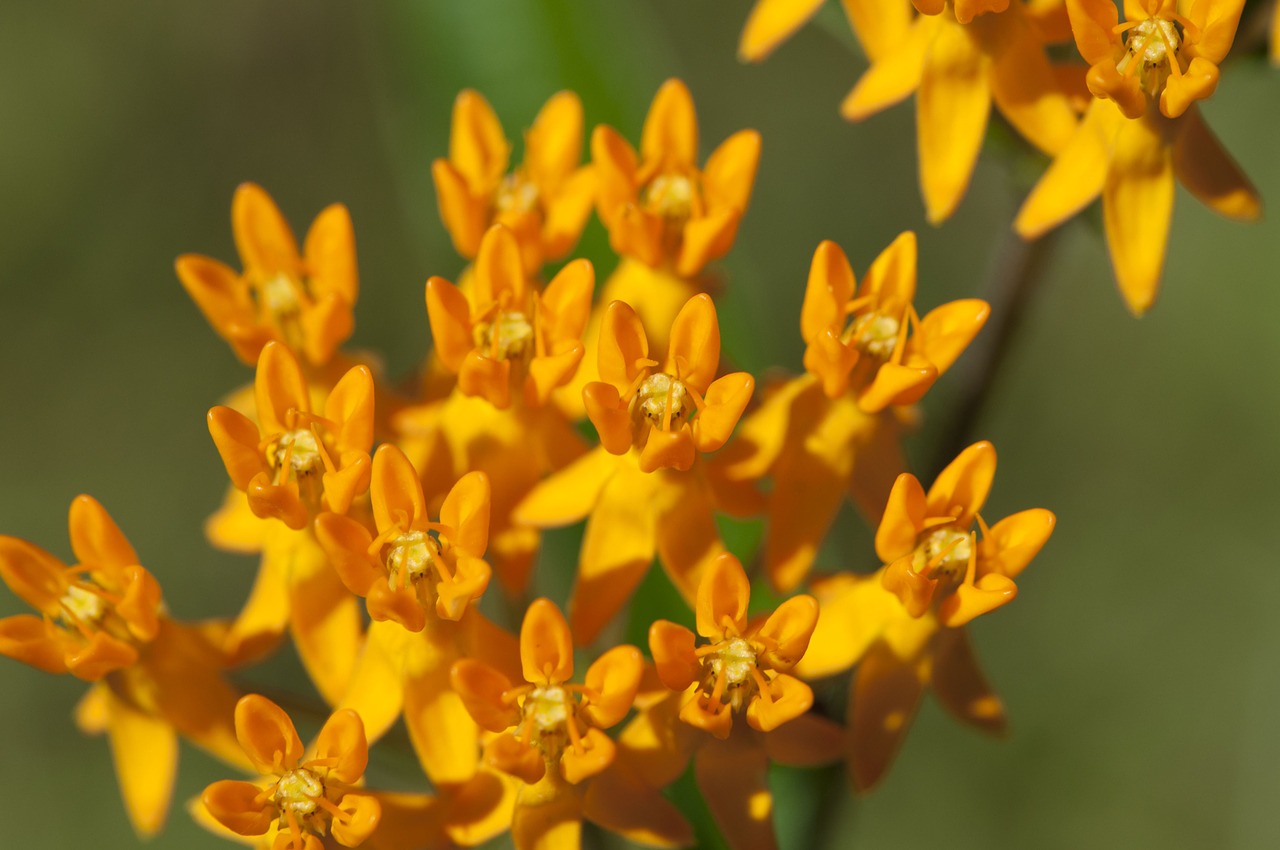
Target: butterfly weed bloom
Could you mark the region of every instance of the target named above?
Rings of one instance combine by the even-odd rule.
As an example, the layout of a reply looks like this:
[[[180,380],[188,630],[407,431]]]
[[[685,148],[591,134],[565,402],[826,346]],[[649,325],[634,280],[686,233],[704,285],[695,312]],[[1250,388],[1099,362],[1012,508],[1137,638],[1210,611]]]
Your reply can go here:
[[[903,33],[868,13],[850,17],[863,42],[876,47],[868,51],[873,61],[840,107],[843,117],[858,122],[915,94],[920,180],[928,220],[936,225],[949,217],[964,197],[980,152],[992,103],[1024,138],[1044,153],[1056,153],[1069,142],[1078,122],[1044,51],[1038,30],[1023,3],[1005,0],[919,0],[914,4],[919,14]],[[893,4],[878,3],[876,9]]]
[[[1023,510],[989,527],[980,514],[994,479],[996,455],[991,443],[979,442],[967,448],[940,473],[927,493],[913,475],[903,474],[896,481],[876,533],[876,552],[886,565],[873,576],[837,575],[814,585],[822,612],[811,650],[796,669],[806,679],[829,675],[859,663],[852,682],[849,723],[851,776],[862,791],[874,785],[889,766],[926,687],[931,686],[945,708],[963,721],[992,732],[1004,729],[1004,709],[978,669],[963,628],[973,619],[1011,601],[1017,594],[1016,578],[1049,539],[1055,525],[1055,515],[1044,509]]]
[[[838,245],[830,241],[819,244],[811,264],[801,315],[806,373],[776,389],[744,422],[740,438],[715,461],[717,472],[732,480],[747,482],[772,474],[774,484],[768,499],[768,529],[764,559],[770,581],[781,591],[791,590],[804,579],[846,493],[869,515],[877,518],[893,480],[904,467],[899,445],[900,411],[917,402],[960,355],[985,323],[990,309],[984,301],[966,298],[945,304],[920,317],[913,306],[917,274],[916,235],[905,231],[875,259],[859,287],[847,258]]]
[[[157,833],[165,820],[176,775],[179,733],[233,765],[242,763],[228,719],[237,695],[220,677],[221,655],[202,629],[170,620],[162,601],[160,587],[114,521],[97,501],[83,494],[73,501],[69,513],[70,542],[78,563],[68,566],[46,550],[20,539],[0,535],[0,576],[12,591],[34,608],[39,615],[22,614],[0,619],[0,652],[49,673],[70,674],[95,684],[77,709],[77,723],[85,732],[108,734],[126,810],[136,831],[145,837]]]
[[[515,686],[507,675],[481,661],[466,658],[453,664],[452,682],[475,721],[494,735],[485,748],[486,762],[518,779],[521,783],[511,827],[517,848],[573,848],[579,846],[582,817],[652,843],[674,846],[688,829],[659,796],[640,785],[629,786],[627,796],[597,793],[593,780],[611,767],[615,754],[615,743],[602,731],[619,723],[632,708],[643,672],[643,657],[634,646],[618,646],[601,655],[588,669],[582,685],[574,684],[573,638],[563,615],[549,599],[538,599],[528,607],[519,635],[523,684]],[[677,834],[664,840],[653,832],[657,824],[637,824],[632,807],[656,810],[677,827]]]
[[[1247,221],[1259,218],[1262,205],[1255,189],[1205,123],[1195,103],[1216,91],[1220,65],[1232,45],[1242,6],[1241,0],[1198,0],[1182,14],[1173,0],[1132,0],[1125,4],[1125,22],[1121,24],[1114,4],[1100,0],[1069,0],[1067,6],[1078,51],[1091,65],[1086,82],[1094,96],[1081,127],[1033,189],[1018,214],[1014,228],[1025,238],[1037,238],[1102,195],[1106,238],[1119,288],[1130,310],[1139,316],[1152,306],[1158,292],[1177,182],[1181,182],[1198,200],[1226,217]]]
[[[595,199],[595,181],[591,166],[581,164],[583,141],[583,110],[577,94],[562,90],[547,101],[526,133],[523,164],[509,172],[511,147],[490,104],[477,91],[465,90],[458,95],[453,108],[448,158],[435,159],[432,169],[441,216],[459,254],[470,260],[477,256],[484,235],[493,224],[503,224],[517,236],[526,270],[534,275],[545,262],[561,259],[577,242]]]
[[[214,258],[193,254],[182,255],[175,263],[178,277],[216,332],[230,343],[237,356],[247,364],[255,363],[264,345],[273,340],[287,345],[315,369],[324,366],[354,329],[353,309],[359,292],[353,226],[346,206],[333,203],[319,214],[309,230],[301,252],[289,226],[271,197],[257,184],[246,183],[237,188],[232,201],[232,228],[243,268],[242,275]]]
[[[574,634],[587,644],[621,607],[642,578],[657,551],[668,574],[688,599],[695,595],[700,574],[723,547],[712,517],[716,496],[697,463],[699,454],[720,449],[728,440],[751,395],[755,380],[742,371],[717,378],[721,340],[716,312],[710,297],[702,293],[688,300],[671,325],[669,348],[664,365],[651,358],[645,327],[628,304],[613,301],[605,312],[598,353],[599,380],[588,384],[583,392],[586,410],[602,441],[600,446],[540,484],[516,509],[517,520],[539,527],[568,524],[589,516],[570,608]]]
[[[368,748],[363,725],[358,714],[344,709],[331,715],[317,737],[313,754],[308,758],[291,719],[279,706],[262,696],[254,694],[243,697],[235,706],[235,726],[237,738],[256,769],[273,777],[265,784],[236,780],[221,780],[204,790],[201,802],[216,821],[241,836],[258,836],[273,833],[272,850],[320,850],[329,845],[326,836],[347,847],[359,847],[377,828],[382,811],[378,800],[358,786],[368,762]]]

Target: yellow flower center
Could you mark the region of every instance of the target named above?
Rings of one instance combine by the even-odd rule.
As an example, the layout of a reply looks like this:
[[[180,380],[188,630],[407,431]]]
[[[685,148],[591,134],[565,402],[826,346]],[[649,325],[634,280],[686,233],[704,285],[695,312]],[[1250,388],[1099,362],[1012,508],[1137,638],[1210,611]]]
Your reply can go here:
[[[514,311],[499,311],[491,323],[476,325],[476,345],[487,352],[491,358],[499,360],[512,359],[520,360],[533,353],[535,334],[533,323],[525,313]]]
[[[525,177],[520,171],[505,175],[498,188],[495,199],[495,206],[500,213],[521,214],[535,210],[539,201],[539,191],[537,185]]]
[[[76,585],[71,585],[59,601],[62,610],[61,618],[70,624],[75,622],[79,622],[86,625],[94,625],[100,622],[107,612],[107,607],[105,602],[99,594]]]
[[[315,433],[309,429],[295,429],[282,434],[278,440],[276,452],[276,465],[281,468],[287,463],[291,471],[300,477],[321,469],[323,464],[318,442]]]
[[[267,279],[258,286],[257,293],[260,306],[270,315],[277,318],[295,315],[301,311],[302,305],[298,283],[287,274],[277,274]]]
[[[677,427],[689,418],[696,408],[691,395],[683,382],[665,373],[655,373],[646,378],[637,391],[637,410],[656,427],[663,427],[667,422],[667,430]]]
[[[1124,76],[1136,75],[1142,90],[1153,97],[1159,95],[1171,73],[1180,73],[1179,50],[1181,43],[1181,35],[1177,22],[1161,17],[1152,17],[1133,25],[1128,25],[1125,38],[1125,54],[1117,64],[1117,70]]]
[[[525,716],[541,736],[551,735],[561,732],[566,722],[573,712],[573,701],[566,688],[554,685],[534,689],[526,698],[523,708]]]
[[[314,813],[317,808],[317,799],[322,798],[325,792],[324,784],[313,772],[305,768],[298,768],[284,773],[277,785],[275,796],[276,805],[283,812],[292,812],[302,818]]]
[[[387,567],[394,577],[404,574],[409,580],[417,581],[431,568],[434,556],[434,542],[426,533],[419,531],[411,531],[398,537],[392,542],[385,561]]]
[[[651,212],[669,220],[680,221],[686,220],[692,215],[695,198],[695,187],[693,181],[685,175],[664,173],[657,176],[651,181],[643,194],[643,205]]]
[[[891,356],[896,345],[901,327],[899,320],[885,314],[870,312],[856,317],[849,328],[849,337],[858,350],[880,360],[887,360]]]
[[[758,666],[759,647],[746,639],[738,636],[727,636],[718,642],[705,646],[697,651],[702,663],[703,674],[700,689],[708,698],[708,708],[718,714],[720,705],[736,712],[741,710],[759,690],[764,677]]]
[[[931,578],[943,578],[952,579],[963,576],[973,552],[973,540],[971,534],[954,526],[946,526],[925,533],[919,541],[913,554],[912,569]]]

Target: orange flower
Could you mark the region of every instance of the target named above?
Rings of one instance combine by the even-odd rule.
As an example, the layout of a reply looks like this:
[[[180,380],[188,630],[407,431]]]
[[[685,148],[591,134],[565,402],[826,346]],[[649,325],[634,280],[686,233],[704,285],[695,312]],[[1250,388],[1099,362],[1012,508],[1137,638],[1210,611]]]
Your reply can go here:
[[[650,627],[649,640],[658,675],[666,687],[678,692],[688,692],[679,719],[723,739],[730,735],[733,715],[745,711],[747,722],[753,729],[766,733],[808,711],[814,697],[809,686],[787,674],[804,655],[818,618],[818,604],[810,595],[791,597],[766,619],[748,624],[747,613],[751,586],[737,558],[725,552],[708,569],[699,584],[696,607],[697,632],[711,642],[695,649],[696,635],[685,627],[661,619]]]
[[[509,173],[510,146],[490,105],[477,91],[463,90],[454,103],[448,159],[436,159],[432,167],[441,216],[459,254],[469,259],[476,257],[484,234],[493,224],[505,224],[517,237],[526,270],[535,275],[545,262],[562,258],[577,242],[594,202],[595,182],[591,167],[580,166],[583,132],[582,106],[576,93],[561,91],[548,100],[525,135],[524,164]]]
[[[1119,287],[1131,311],[1139,316],[1151,307],[1158,292],[1175,195],[1175,179],[1212,210],[1234,219],[1251,221],[1261,217],[1261,202],[1255,189],[1205,123],[1194,102],[1210,96],[1217,87],[1218,65],[1230,50],[1242,6],[1241,0],[1207,0],[1190,5],[1187,18],[1177,12],[1174,0],[1133,0],[1125,4],[1127,23],[1120,24],[1115,6],[1105,0],[1067,0],[1078,51],[1091,63],[1087,83],[1095,96],[1078,131],[1031,192],[1015,220],[1015,230],[1026,239],[1036,238],[1070,217],[1101,195],[1107,241]]]
[[[439,523],[430,521],[417,471],[401,450],[389,444],[380,447],[373,459],[371,491],[376,538],[361,524],[340,514],[324,513],[317,520],[316,533],[334,568],[352,592],[366,598],[370,616],[375,620],[394,620],[413,632],[423,630],[427,609],[448,620],[459,620],[471,602],[482,596],[490,578],[490,568],[482,559],[487,544],[490,498],[488,479],[482,472],[471,472],[455,484],[441,507]]]
[[[256,361],[263,346],[272,340],[286,344],[315,367],[325,365],[354,328],[353,309],[359,291],[353,228],[347,208],[339,203],[325,208],[313,222],[300,253],[292,231],[270,196],[258,185],[246,182],[237,188],[232,203],[232,228],[245,272],[238,274],[221,262],[201,255],[184,254],[176,262],[176,271],[185,288],[218,334],[228,341],[239,358],[247,364]]]
[[[658,91],[644,125],[639,154],[612,127],[596,126],[591,139],[592,156],[599,178],[598,213],[610,232],[610,244],[617,253],[634,258],[651,267],[670,267],[682,279],[696,275],[706,263],[723,256],[733,244],[739,223],[749,201],[759,156],[760,138],[755,130],[742,130],[727,139],[710,156],[703,171],[697,168],[698,130],[691,94],[681,80],[668,79]]]
[[[23,540],[0,535],[0,578],[40,615],[18,615],[0,619],[0,653],[50,673],[68,673],[95,683],[76,711],[77,725],[87,733],[108,732],[125,807],[135,828],[143,837],[158,833],[166,817],[176,775],[179,733],[232,764],[242,764],[228,721],[236,693],[220,678],[221,656],[201,630],[168,619],[155,578],[138,563],[136,552],[103,507],[88,495],[74,499],[69,514],[71,546],[79,562],[69,568],[47,551]]]
[[[581,259],[571,262],[538,294],[531,285],[513,232],[499,224],[487,230],[480,245],[472,280],[471,297],[441,277],[431,277],[426,284],[426,303],[437,353],[446,367],[458,375],[458,388],[466,395],[483,397],[502,410],[511,405],[513,388],[528,406],[544,406],[553,390],[571,379],[584,353],[581,338],[590,310],[594,279],[591,263]]]
[[[902,408],[919,401],[942,373],[957,359],[985,323],[990,309],[984,301],[969,298],[942,305],[920,318],[912,304],[916,288],[917,251],[915,234],[905,231],[874,261],[859,288],[846,256],[834,242],[822,242],[814,254],[801,314],[801,331],[807,345],[804,360],[808,373],[778,388],[744,421],[738,441],[713,463],[717,473],[731,481],[749,483],[770,474],[775,482],[768,499],[769,530],[765,548],[765,566],[771,582],[779,591],[790,591],[804,579],[846,493],[875,520],[896,475],[904,468],[900,445]]]
[[[796,671],[807,679],[831,675],[860,662],[850,687],[850,769],[855,785],[864,791],[876,783],[891,763],[926,687],[931,685],[943,705],[960,719],[991,732],[1004,729],[1004,709],[977,667],[963,628],[973,618],[1010,602],[1018,592],[1014,580],[1047,542],[1056,522],[1053,513],[1042,509],[1023,510],[989,527],[979,514],[994,477],[996,457],[991,443],[981,442],[966,448],[937,478],[927,494],[912,475],[903,474],[895,484],[876,535],[876,552],[888,565],[874,576],[836,575],[814,585],[822,613],[808,652]],[[971,529],[976,521],[982,538]]]
[[[202,803],[215,820],[239,835],[258,836],[276,830],[272,850],[324,850],[327,834],[343,846],[357,847],[377,829],[382,812],[377,798],[357,787],[367,766],[368,750],[364,727],[358,714],[346,709],[332,714],[318,735],[312,758],[305,758],[302,744],[288,715],[274,703],[259,695],[247,695],[235,707],[236,736],[257,770],[277,777],[265,787],[246,781],[222,780],[207,787],[202,796]]]
[[[481,661],[467,658],[454,663],[451,679],[469,713],[481,727],[495,734],[485,749],[485,762],[523,781],[511,826],[516,848],[551,847],[576,848],[579,843],[583,816],[625,834],[644,834],[653,843],[675,844],[675,840],[654,841],[658,823],[638,823],[634,812],[654,808],[671,817],[670,806],[642,785],[627,785],[627,796],[595,793],[595,780],[613,764],[615,744],[602,730],[619,723],[633,706],[643,670],[643,657],[634,646],[620,646],[608,651],[588,668],[583,685],[569,684],[573,674],[573,639],[562,613],[548,599],[538,599],[528,607],[519,636],[524,685],[514,686],[505,674]],[[613,776],[602,784],[602,788],[618,788]],[[676,815],[675,820],[686,834],[688,829]]]
[[[335,386],[324,404],[324,417],[312,414],[307,385],[296,359],[284,345],[268,342],[259,357],[255,388],[260,428],[247,417],[228,407],[214,407],[208,414],[209,429],[233,484],[248,495],[249,506],[259,518],[276,517],[294,530],[303,529],[323,509],[345,514],[354,496],[367,489],[373,432],[373,379],[366,366],[353,367]]]

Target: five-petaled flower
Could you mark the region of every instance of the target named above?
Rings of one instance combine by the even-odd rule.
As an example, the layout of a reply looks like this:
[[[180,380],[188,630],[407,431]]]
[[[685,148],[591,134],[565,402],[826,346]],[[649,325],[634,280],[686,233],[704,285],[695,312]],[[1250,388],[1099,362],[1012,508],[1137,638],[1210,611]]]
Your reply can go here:
[[[175,269],[185,288],[217,332],[231,344],[238,357],[245,363],[255,363],[264,344],[273,340],[284,343],[314,367],[324,366],[354,329],[353,309],[359,291],[353,227],[347,207],[337,203],[325,208],[313,222],[300,253],[290,227],[269,195],[258,185],[246,182],[237,188],[232,203],[232,226],[244,270],[241,275],[217,260],[194,253],[179,256]]]
[[[544,263],[562,258],[578,240],[595,199],[595,182],[592,167],[581,165],[583,130],[582,105],[576,93],[561,91],[548,100],[525,135],[524,164],[508,173],[511,148],[490,105],[477,91],[463,90],[454,103],[448,159],[436,159],[432,167],[441,216],[459,254],[470,260],[480,251],[483,234],[495,223],[503,224],[516,235],[528,274],[536,275]]]
[[[368,488],[373,429],[374,384],[367,366],[355,366],[335,385],[324,404],[324,416],[313,414],[306,379],[290,350],[279,343],[267,343],[259,358],[254,389],[260,426],[230,407],[218,406],[208,412],[208,427],[234,486],[247,493],[249,506],[259,518],[277,517],[291,529],[304,529],[322,509],[345,514],[355,496]]]
[[[378,799],[358,787],[368,762],[368,748],[363,724],[358,714],[345,708],[332,714],[320,732],[309,758],[289,717],[278,705],[255,693],[242,698],[234,708],[237,739],[257,770],[275,777],[263,783],[224,779],[207,787],[200,800],[215,820],[239,835],[258,836],[274,832],[273,850],[323,850],[328,835],[345,847],[358,847],[376,830],[382,813]]]

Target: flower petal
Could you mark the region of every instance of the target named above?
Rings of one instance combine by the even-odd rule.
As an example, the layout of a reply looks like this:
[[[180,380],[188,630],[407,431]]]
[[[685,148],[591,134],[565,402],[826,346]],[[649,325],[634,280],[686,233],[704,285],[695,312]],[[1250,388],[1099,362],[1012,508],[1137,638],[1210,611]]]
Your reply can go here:
[[[713,381],[705,393],[705,404],[691,425],[695,447],[701,452],[717,451],[729,440],[754,391],[754,378],[747,372],[736,372],[721,377]]]
[[[825,0],[757,0],[748,18],[741,37],[738,54],[741,61],[754,62],[761,61],[812,17]]]
[[[860,121],[904,100],[920,87],[927,56],[936,34],[944,23],[940,17],[916,16],[915,21],[902,37],[885,46],[842,103],[840,109],[841,115],[849,121]]]
[[[525,136],[524,166],[540,189],[556,187],[573,173],[581,161],[583,142],[583,110],[580,98],[573,91],[559,91],[544,104]]]
[[[982,299],[962,299],[939,306],[925,315],[921,321],[918,334],[913,338],[913,342],[927,360],[935,366],[939,375],[945,373],[983,327],[990,314],[990,306]]]
[[[470,658],[465,658],[453,663],[450,674],[450,681],[453,688],[460,696],[468,712],[480,727],[491,732],[503,732],[519,723],[521,714],[514,704],[503,699],[503,694],[513,688],[510,680],[500,672],[487,664]]]
[[[978,616],[985,614],[1013,600],[1017,594],[1017,586],[1012,580],[1000,574],[990,573],[979,578],[975,584],[962,584],[939,604],[938,614],[943,624],[951,628],[959,628]]]
[[[343,815],[334,817],[331,823],[331,833],[339,843],[348,847],[357,847],[367,840],[376,830],[381,819],[381,805],[375,796],[366,793],[352,792],[344,795],[338,802],[338,807]]]
[[[483,202],[473,195],[465,177],[448,159],[438,158],[432,164],[432,174],[436,189],[439,214],[450,236],[455,249],[463,257],[471,259],[477,254],[486,223],[486,210]]]
[[[291,411],[310,412],[310,405],[307,385],[296,358],[286,345],[276,342],[272,342],[264,346],[258,362],[255,383],[255,396],[259,421],[264,434],[273,434],[288,431],[295,427]]]
[[[832,328],[842,329],[845,304],[852,299],[855,291],[855,278],[853,270],[843,250],[834,241],[824,240],[816,249],[811,262],[800,317],[802,335],[806,342],[811,342],[822,332]]]
[[[698,676],[701,668],[695,652],[695,634],[685,627],[665,620],[658,620],[651,624],[649,631],[649,645],[658,677],[667,688],[680,693],[690,686]]]
[[[258,427],[247,417],[231,408],[219,406],[211,409],[207,417],[208,428],[229,476],[236,488],[243,491],[249,487],[252,480],[267,468],[262,453],[258,448],[261,437]]]
[[[871,645],[880,637],[889,623],[903,616],[902,607],[897,598],[882,587],[880,572],[869,576],[841,573],[815,583],[814,590],[821,612],[807,651],[794,670],[796,674],[808,679],[830,676],[848,669],[858,663]]]
[[[931,684],[935,694],[944,708],[961,721],[990,733],[1001,734],[1006,731],[1006,718],[1003,703],[991,689],[976,662],[965,629],[946,629],[940,632],[936,643],[931,674]]]
[[[767,650],[759,656],[773,670],[788,671],[799,662],[807,650],[819,616],[819,604],[812,596],[802,594],[787,599],[770,615],[757,634],[757,638],[765,643]]]
[[[537,486],[520,502],[513,515],[517,522],[542,528],[560,526],[579,521],[591,512],[608,482],[618,468],[618,461],[602,447],[588,453]]]
[[[984,138],[991,101],[987,80],[988,61],[966,28],[958,25],[943,24],[929,49],[917,98],[917,130],[920,176],[928,220],[934,225],[948,218],[962,199],[970,181]]]
[[[463,476],[450,490],[441,507],[439,520],[452,531],[442,538],[464,554],[473,558],[481,558],[488,544],[490,519],[491,493],[489,478],[483,471],[472,471]]]
[[[334,439],[341,452],[352,451],[367,454],[372,448],[374,436],[374,406],[375,388],[372,374],[367,366],[361,365],[348,370],[332,389],[324,405],[325,418],[339,425]]]
[[[952,517],[962,526],[966,526],[984,505],[993,482],[996,466],[996,453],[992,443],[981,441],[966,448],[938,474],[928,492],[927,503],[927,517]]]
[[[1217,212],[1230,218],[1246,221],[1256,221],[1262,214],[1261,200],[1256,189],[1205,123],[1199,110],[1193,108],[1184,113],[1179,121],[1173,149],[1173,168],[1178,180],[1200,201]]]
[[[345,204],[335,203],[322,210],[315,218],[304,241],[304,254],[311,291],[319,301],[330,295],[337,295],[348,305],[354,305],[358,297],[358,277],[354,230],[350,214]]]
[[[623,301],[612,301],[606,309],[600,332],[598,351],[598,372],[601,381],[612,384],[621,394],[627,390],[643,368],[636,363],[648,357],[648,342],[643,325],[633,309]]]
[[[604,653],[588,668],[584,681],[585,687],[596,694],[581,706],[580,713],[595,726],[602,729],[611,727],[622,720],[632,708],[640,682],[644,661],[638,649],[631,646],[618,646]]]
[[[924,683],[916,664],[897,658],[885,643],[878,643],[864,656],[854,676],[849,724],[850,736],[849,768],[855,787],[860,791],[870,790],[880,779],[895,755],[918,707],[924,690]]]
[[[1112,261],[1121,292],[1132,312],[1139,316],[1152,305],[1157,293],[1164,261],[1175,194],[1172,148],[1154,121],[1144,119],[1124,122],[1116,136],[1112,162],[1103,191],[1103,218]]]
[[[236,703],[235,714],[236,736],[245,752],[260,772],[280,774],[297,766],[303,754],[303,747],[292,721],[280,707],[265,697],[254,694],[244,696]]]
[[[1013,228],[1025,239],[1037,238],[1085,207],[1101,194],[1108,172],[1112,140],[1120,122],[1125,120],[1113,102],[1094,98],[1090,104],[1074,136],[1060,152],[1036,184],[1018,212]]]
[[[610,768],[596,776],[587,788],[584,799],[583,813],[586,818],[612,832],[620,834],[631,841],[650,846],[668,848],[691,846],[694,842],[694,832],[678,808],[653,788],[646,785],[641,777],[632,769],[621,764],[616,758]]]
[[[47,615],[55,617],[60,613],[59,601],[66,592],[68,586],[62,562],[47,551],[24,540],[7,536],[0,536],[0,577],[13,592],[35,609]]]
[[[560,761],[560,770],[565,780],[575,785],[597,775],[608,767],[614,760],[616,753],[616,745],[600,728],[590,727],[581,738],[581,750],[570,747],[565,750]]]
[[[540,781],[546,773],[546,763],[542,756],[541,751],[509,732],[505,732],[490,740],[485,746],[484,755],[486,764],[518,778],[528,784],[534,784]]]
[[[1046,543],[1054,528],[1056,521],[1054,514],[1045,509],[1031,509],[1009,516],[992,526],[979,545],[978,567],[981,572],[993,572],[1014,580]]]
[[[350,785],[356,783],[364,773],[368,762],[368,744],[363,721],[355,711],[347,708],[337,710],[331,714],[318,735],[315,745],[315,760],[327,762],[329,773],[343,783]]]
[[[252,836],[265,835],[276,820],[276,811],[267,798],[259,800],[264,790],[253,783],[234,780],[222,780],[209,785],[202,794],[201,801],[209,814],[221,824],[239,835]]]
[[[404,531],[410,530],[426,519],[426,508],[421,481],[412,463],[401,449],[390,443],[383,443],[373,456],[370,493],[375,522],[379,532],[398,526]]]
[[[813,694],[810,686],[786,674],[779,674],[770,683],[769,699],[766,700],[763,694],[759,694],[749,703],[747,711],[747,722],[753,728],[762,732],[770,732],[802,715],[809,710],[813,702]]]
[[[521,258],[519,245],[513,233],[503,225],[495,225],[487,230],[482,239],[474,267],[473,284],[474,301],[478,310],[483,311],[493,304],[509,303],[512,309],[521,309],[528,302],[528,290],[526,273]]]
[[[449,160],[466,179],[475,193],[486,193],[494,189],[508,167],[510,148],[497,117],[487,100],[476,91],[468,89],[459,93],[453,106],[449,148]]]
[[[877,554],[883,563],[890,563],[910,553],[915,547],[918,534],[923,530],[928,513],[928,506],[924,490],[915,476],[903,472],[895,481],[876,533],[875,546]]]
[[[66,633],[47,623],[42,617],[26,614],[0,618],[0,654],[22,662],[49,673],[60,674],[68,672],[66,656],[74,650],[74,641]]]
[[[232,224],[236,245],[244,267],[267,276],[279,274],[296,275],[300,270],[301,259],[294,235],[276,204],[263,188],[253,183],[242,183],[234,192],[232,204]]]
[[[773,823],[773,798],[767,783],[768,758],[763,750],[742,735],[722,741],[710,741],[699,750],[695,759],[694,770],[698,785],[715,820],[730,846],[738,850],[776,850]]]
[[[569,680],[573,675],[573,638],[567,622],[557,606],[548,599],[540,598],[531,603],[525,614],[520,633],[520,646],[523,675],[528,682],[538,684],[558,684]]]
[[[475,347],[470,316],[470,305],[466,297],[456,286],[440,277],[430,277],[426,283],[425,294],[426,304],[435,350],[441,361],[451,372],[458,373],[464,359]]]
[[[991,91],[996,106],[1024,138],[1046,153],[1057,153],[1069,142],[1077,128],[1078,120],[1065,95],[1061,92],[1043,47],[1022,12],[1023,4],[1015,4],[1010,12],[983,16],[977,23],[996,44],[989,47],[995,55],[991,70]]]
[[[692,98],[687,87],[682,81],[673,78],[663,82],[651,105],[643,127],[640,152],[645,163],[657,163],[664,169],[689,169],[696,165],[698,142],[698,130]]]
[[[727,635],[736,636],[741,635],[746,631],[748,606],[750,597],[750,584],[739,560],[731,553],[723,553],[711,563],[698,587],[696,609],[696,623],[698,635],[716,641]]]

